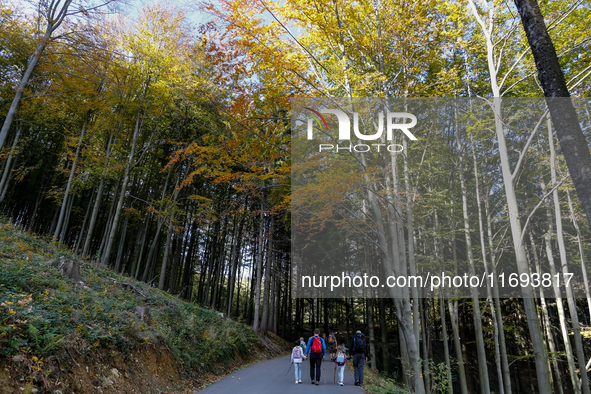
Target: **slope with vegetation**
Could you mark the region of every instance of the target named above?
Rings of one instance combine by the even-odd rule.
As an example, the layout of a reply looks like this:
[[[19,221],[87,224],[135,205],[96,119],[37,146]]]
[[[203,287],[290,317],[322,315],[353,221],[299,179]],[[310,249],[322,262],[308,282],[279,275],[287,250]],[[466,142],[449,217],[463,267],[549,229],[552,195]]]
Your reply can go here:
[[[216,312],[198,307],[134,280],[97,267],[89,262],[80,262],[81,282],[77,283],[65,277],[58,268],[45,262],[54,259],[78,261],[69,251],[51,244],[3,223],[0,227],[0,258],[2,262],[0,273],[0,393],[13,393],[22,388],[29,392],[34,388],[49,392],[94,392],[100,388],[102,392],[180,392],[207,384],[217,376],[245,363],[280,354],[281,348],[269,341],[265,347],[251,329],[221,316]],[[136,306],[148,307],[151,315],[142,318],[133,310]]]

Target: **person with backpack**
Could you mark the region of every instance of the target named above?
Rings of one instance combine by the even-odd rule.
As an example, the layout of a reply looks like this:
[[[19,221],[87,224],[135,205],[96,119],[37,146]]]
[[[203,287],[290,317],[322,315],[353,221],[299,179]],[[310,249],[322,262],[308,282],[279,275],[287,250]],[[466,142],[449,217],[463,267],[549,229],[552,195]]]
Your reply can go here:
[[[305,358],[304,353],[300,344],[300,341],[296,340],[296,346],[292,349],[291,360],[294,366],[295,376],[295,384],[302,384],[301,375],[301,366],[302,362]]]
[[[346,350],[342,344],[337,347],[336,355],[334,360],[336,364],[335,367],[338,374],[338,384],[343,387],[344,384],[344,378],[345,360],[350,360],[352,357],[346,358]]]
[[[333,362],[336,357],[336,353],[338,344],[333,332],[329,335],[327,344],[327,348],[330,354],[331,362],[332,360]]]
[[[355,380],[355,385],[359,386],[363,386],[363,371],[365,363],[367,360],[366,354],[368,354],[368,344],[363,333],[358,330],[353,338],[352,338],[350,346],[350,353],[353,357],[354,374]]]
[[[325,352],[326,352],[326,346],[324,341],[319,335],[320,331],[317,327],[314,331],[314,335],[308,340],[306,357],[307,355],[309,357],[310,365],[310,373],[311,383],[314,384],[319,385],[321,374],[321,368]]]
[[[306,343],[304,342],[304,338],[302,337],[300,337],[300,345],[302,348],[304,354],[306,354]]]

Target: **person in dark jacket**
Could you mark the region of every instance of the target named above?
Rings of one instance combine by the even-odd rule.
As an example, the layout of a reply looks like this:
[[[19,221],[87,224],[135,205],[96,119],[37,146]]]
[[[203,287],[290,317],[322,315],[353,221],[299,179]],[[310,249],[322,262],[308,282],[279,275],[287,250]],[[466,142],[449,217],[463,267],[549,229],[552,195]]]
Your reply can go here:
[[[350,345],[350,353],[353,357],[354,374],[355,380],[355,385],[359,386],[363,386],[364,366],[367,359],[366,355],[367,355],[369,351],[369,346],[367,342],[363,333],[358,330],[355,335],[352,339]]]
[[[326,352],[326,346],[324,341],[319,335],[320,331],[317,327],[314,331],[314,335],[309,339],[306,349],[306,356],[308,356],[310,361],[310,373],[311,383],[314,384],[319,385],[321,374],[321,368],[324,356]],[[315,341],[320,342],[317,349],[313,346]]]

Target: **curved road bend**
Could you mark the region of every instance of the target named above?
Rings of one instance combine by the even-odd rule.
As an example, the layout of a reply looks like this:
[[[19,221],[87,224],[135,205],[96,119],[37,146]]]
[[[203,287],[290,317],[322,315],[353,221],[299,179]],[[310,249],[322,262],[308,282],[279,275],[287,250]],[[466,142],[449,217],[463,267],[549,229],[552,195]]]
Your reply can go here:
[[[304,361],[302,365],[302,384],[295,384],[294,370],[293,365],[286,375],[291,363],[289,355],[281,358],[258,363],[237,371],[201,390],[198,394],[230,394],[245,393],[268,394],[311,394],[327,394],[331,393],[346,394],[363,394],[363,388],[354,385],[354,377],[347,367],[344,373],[344,386],[339,386],[338,382],[333,384],[334,368],[335,363],[328,361],[326,356],[319,387],[310,384],[310,365],[308,361]],[[324,368],[326,372],[326,385],[324,381]]]

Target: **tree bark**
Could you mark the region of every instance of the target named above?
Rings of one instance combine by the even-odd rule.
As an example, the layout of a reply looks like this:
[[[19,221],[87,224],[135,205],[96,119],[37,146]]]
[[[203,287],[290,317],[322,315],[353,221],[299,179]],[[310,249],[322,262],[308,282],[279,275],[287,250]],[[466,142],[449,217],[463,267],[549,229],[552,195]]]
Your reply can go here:
[[[105,169],[101,177],[98,190],[91,217],[82,253],[82,257],[88,257],[88,255],[96,221],[98,214],[105,184]],[[113,137],[112,132],[109,136],[106,153],[105,164],[105,168],[110,155],[111,149],[111,145]]]
[[[590,394],[590,390],[585,365],[585,358],[582,341],[577,309],[572,292],[572,286],[565,286],[567,302],[573,329],[574,339],[577,356],[578,365],[581,372],[581,379],[580,384],[583,394]],[[557,240],[558,244],[562,270],[563,274],[568,274],[568,267],[566,253],[566,248],[564,242],[564,236],[562,228],[562,215],[559,200],[558,189],[554,188],[553,193],[553,200],[555,209],[556,229]],[[552,186],[554,187],[557,184],[556,175],[556,169],[554,144],[550,119],[548,119],[547,125],[548,129],[549,145],[551,155],[550,160]]]
[[[552,41],[550,37],[538,4],[537,0],[515,0],[515,4],[519,13],[534,59],[538,73],[538,78],[543,90],[561,148],[567,164],[568,169],[585,212],[589,225],[591,229],[591,157],[587,141],[582,132],[575,109],[572,104],[566,82]]]
[[[50,5],[47,16],[47,25],[45,33],[32,56],[31,56],[26,70],[20,82],[0,132],[0,149],[2,148],[15,114],[25,88],[28,83],[34,69],[39,60],[41,55],[51,38],[52,33],[60,26],[67,14],[68,8],[72,0],[64,0],[61,9],[57,10],[63,0],[53,0]]]
[[[254,332],[258,334],[260,323],[259,319],[260,311],[260,304],[262,273],[263,240],[264,228],[264,215],[261,208],[260,219],[258,224],[259,230],[257,242],[257,257],[255,274],[256,274],[255,294],[254,301],[254,307],[253,328]]]
[[[53,238],[53,242],[57,242],[60,238],[60,235],[62,231],[62,226],[67,205],[68,198],[71,185],[73,180],[77,162],[79,156],[83,141],[86,127],[89,121],[90,115],[90,109],[86,114],[80,135],[74,159],[71,168],[63,200],[62,202],[57,224]]]
[[[22,131],[22,126],[20,123],[17,128],[17,131],[14,139],[12,145],[7,161],[6,161],[1,181],[0,182],[0,191],[2,191],[0,198],[0,202],[2,202],[5,196],[9,179],[9,175],[11,171],[12,167],[12,162],[14,154],[20,135]]]

